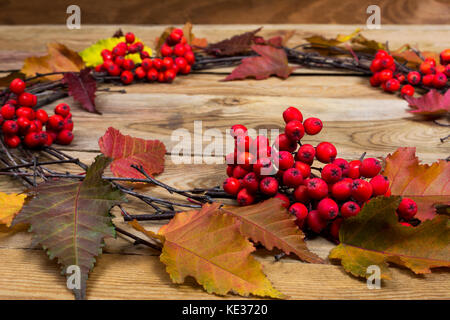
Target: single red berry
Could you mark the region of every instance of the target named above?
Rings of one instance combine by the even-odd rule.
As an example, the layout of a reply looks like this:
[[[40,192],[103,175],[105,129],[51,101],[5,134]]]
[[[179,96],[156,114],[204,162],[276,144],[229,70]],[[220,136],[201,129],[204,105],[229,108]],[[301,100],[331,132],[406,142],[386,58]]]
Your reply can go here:
[[[355,179],[352,183],[351,189],[352,188],[351,194],[353,198],[357,201],[364,202],[370,199],[372,195],[373,191],[372,185],[368,182],[364,180],[360,179]]]
[[[380,172],[382,168],[381,163],[378,159],[372,158],[367,158],[362,161],[362,162],[359,169],[361,176],[368,178],[371,178],[376,176]]]
[[[189,65],[193,65],[195,61],[195,56],[193,52],[191,51],[187,51],[184,55],[184,57]]]
[[[158,71],[155,69],[154,68],[150,69],[147,73],[147,79],[150,81],[156,81],[158,78]]]
[[[427,75],[425,74],[430,74],[434,73],[435,69],[434,67],[436,66],[430,61],[425,61],[421,63],[419,69],[421,73]]]
[[[36,111],[36,119],[40,121],[44,124],[47,123],[48,119],[48,115],[46,111],[41,109],[40,109]]]
[[[439,88],[444,87],[447,83],[447,76],[443,73],[436,73],[433,78],[433,79],[432,83],[435,88]]]
[[[174,64],[174,62],[172,58],[170,57],[165,57],[164,59],[163,57],[162,64],[162,69],[165,70],[172,69],[172,68]]]
[[[24,117],[19,117],[16,122],[18,126],[20,131],[22,132],[26,132],[29,128],[31,124],[31,121],[28,119]]]
[[[16,110],[16,115],[19,119],[19,117],[24,117],[30,120],[34,120],[36,116],[35,112],[32,108],[28,107],[21,107]]]
[[[61,145],[69,145],[72,141],[74,137],[72,132],[68,130],[63,130],[59,132],[57,136],[56,142]]]
[[[134,78],[133,73],[130,71],[126,70],[122,72],[120,78],[122,83],[127,85],[128,84],[132,83],[132,82]]]
[[[231,153],[230,153],[225,156],[225,160],[226,164],[228,164],[235,165],[237,160],[237,153],[236,151]]]
[[[147,73],[143,68],[144,67],[139,67],[135,69],[135,74],[138,79],[144,79],[146,77]]]
[[[16,135],[12,135],[14,136],[6,136],[4,137],[4,141],[7,146],[11,148],[17,148],[21,143],[21,139]]]
[[[339,238],[339,233],[341,225],[343,221],[343,219],[341,218],[337,218],[331,223],[330,228],[330,234],[334,239],[338,240]]]
[[[233,177],[238,179],[242,179],[249,171],[243,168],[241,165],[237,165],[233,170]]]
[[[275,169],[270,159],[268,158],[259,158],[253,166],[253,172],[255,172],[258,177],[266,176],[275,174]]]
[[[286,134],[284,133],[283,133],[279,135],[278,136],[275,141],[274,146],[276,150],[283,151],[293,152],[295,151],[297,147],[297,143],[294,141],[288,138]]]
[[[162,59],[156,58],[154,59],[153,60],[153,67],[157,70],[161,70],[162,68]]]
[[[186,48],[184,44],[178,43],[180,44],[175,45],[174,50],[173,48],[173,53],[178,57],[182,57],[186,52]]]
[[[354,160],[349,163],[349,168],[348,175],[347,175],[349,178],[356,179],[361,177],[360,171],[361,161],[359,160]]]
[[[139,41],[135,43],[134,46],[136,47],[136,51],[139,52],[141,52],[144,48],[144,46],[142,42]]]
[[[283,178],[282,178],[284,186],[295,188],[299,186],[303,181],[302,173],[297,169],[295,168],[288,168],[283,174]]]
[[[380,59],[384,58],[389,55],[387,51],[383,50],[378,50],[375,55],[375,59]]]
[[[275,198],[277,198],[281,200],[281,204],[284,208],[288,209],[290,205],[290,201],[289,199],[286,195],[281,193],[277,193],[274,197]]]
[[[322,168],[321,175],[322,179],[329,184],[332,184],[337,182],[341,179],[342,175],[342,171],[339,166],[331,163],[326,165]]]
[[[137,53],[138,51],[138,45],[137,47],[136,43],[134,44],[130,44],[127,48],[128,53]]]
[[[377,175],[370,180],[370,184],[372,185],[373,191],[373,196],[385,195],[389,188],[389,182],[388,178],[382,175]]]
[[[246,170],[248,171],[252,170],[252,165],[256,163],[256,157],[252,154],[248,152],[238,152],[237,157],[237,164],[241,166]]]
[[[185,68],[187,66],[187,62],[185,58],[183,57],[178,57],[176,58],[175,59],[175,64],[181,69]]]
[[[135,66],[134,61],[131,59],[125,59],[123,62],[123,63],[122,67],[126,70],[132,70]]]
[[[322,142],[317,145],[316,150],[316,157],[320,162],[324,163],[328,163],[333,162],[337,155],[337,151],[334,145],[328,142]]]
[[[395,78],[401,83],[405,82],[406,78],[404,74],[400,73],[399,73],[395,75]]]
[[[259,187],[259,180],[254,172],[249,172],[243,179],[243,185],[249,192],[254,194],[255,193],[258,191]]]
[[[293,195],[296,201],[306,204],[308,204],[310,201],[309,195],[308,194],[307,187],[304,185],[299,185],[294,191]]]
[[[318,203],[317,208],[318,211],[321,218],[325,220],[330,220],[334,219],[337,215],[339,211],[339,209],[337,203],[333,200],[329,198],[324,198]]]
[[[297,120],[293,120],[289,122],[288,122],[285,127],[285,133],[290,140],[295,141],[299,141],[304,135],[305,134],[305,130],[303,125],[301,121]]]
[[[278,182],[275,178],[271,177],[266,177],[266,178],[261,179],[259,188],[262,193],[268,196],[274,196],[278,191]]]
[[[18,103],[23,106],[30,107],[32,107],[36,105],[36,96],[32,94],[27,92],[24,92],[20,94],[18,98]]]
[[[400,82],[396,79],[393,78],[388,80],[383,84],[383,89],[387,92],[394,92],[399,90],[400,88]]]
[[[371,85],[371,86],[376,87],[378,87],[381,83],[380,79],[379,78],[379,72],[376,73],[372,76],[371,76],[369,80]]]
[[[28,133],[24,138],[24,144],[29,148],[36,148],[40,146],[41,146],[41,135],[37,132],[30,132],[32,133]]]
[[[9,87],[12,92],[18,95],[24,92],[26,85],[24,81],[21,79],[17,78],[13,80],[12,80]]]
[[[408,84],[404,85],[401,89],[401,95],[403,96],[407,95],[408,96],[413,96],[415,91],[414,87]]]
[[[348,161],[342,158],[337,158],[331,162],[336,165],[340,168],[342,172],[342,176],[345,177],[348,175],[349,171],[349,165]]]
[[[235,166],[231,164],[228,164],[227,167],[226,172],[228,177],[232,177],[233,175],[233,171]]]
[[[183,33],[182,35],[181,33],[172,31],[167,40],[170,44],[176,44],[180,42],[182,37],[183,37]]]
[[[307,224],[310,229],[316,233],[320,233],[326,226],[327,225],[327,221],[321,218],[318,211],[317,210],[313,210],[308,213],[307,219],[306,217]]]
[[[37,132],[42,131],[43,125],[41,121],[37,120],[33,120],[30,122],[36,126],[36,130]]]
[[[315,135],[319,133],[322,129],[323,128],[323,124],[321,120],[318,118],[314,118],[313,117],[306,119],[304,122],[304,128],[307,134],[310,135]]]
[[[446,49],[442,51],[441,50],[440,56],[440,60],[441,64],[445,65],[450,63],[450,49]]]
[[[116,76],[120,75],[121,69],[118,65],[114,64],[112,64],[107,67],[108,74],[111,76]]]
[[[73,131],[74,125],[74,124],[71,117],[66,117],[64,120],[64,125],[63,130],[66,130]]]
[[[2,130],[5,135],[9,135],[11,136],[16,135],[19,131],[19,127],[16,121],[12,120],[7,120],[3,123]]]
[[[294,159],[291,153],[290,153],[286,151],[281,151],[276,155],[274,155],[274,161],[277,162],[278,160],[278,168],[281,170],[286,170],[293,167],[294,163]]]
[[[301,112],[296,108],[291,106],[292,107],[288,107],[283,113],[283,118],[286,124],[293,120],[296,120],[302,122],[303,120],[303,116]]]
[[[350,198],[351,194],[351,190],[352,182],[344,179],[342,180],[337,182],[331,186],[331,196],[337,200],[342,201],[347,199]]]
[[[152,60],[148,58],[144,59],[143,59],[141,64],[142,68],[146,71],[150,70],[152,68],[153,64]]]
[[[379,81],[383,83],[387,81],[393,77],[393,73],[392,70],[386,69],[385,69],[381,71],[380,72],[378,77]]]
[[[312,145],[308,144],[303,144],[299,149],[296,154],[295,159],[298,161],[300,161],[310,165],[313,163],[316,151],[314,147]]]
[[[398,215],[402,218],[406,220],[411,220],[416,214],[418,209],[415,201],[409,198],[403,198],[397,210]]]
[[[247,131],[248,131],[246,127],[245,126],[240,124],[235,124],[237,125],[233,125],[230,130],[230,135],[235,138],[239,137],[237,136],[247,135]]]
[[[255,200],[254,196],[246,189],[244,188],[240,190],[237,195],[237,202],[240,204],[238,205],[244,206],[251,205]]]
[[[241,189],[241,185],[237,178],[231,177],[230,177],[226,179],[223,184],[223,188],[226,193],[233,196],[237,195],[240,189]]]
[[[326,182],[322,179],[318,178],[307,179],[306,184],[307,188],[309,197],[313,199],[319,200],[326,197],[328,194],[328,186]]]
[[[192,48],[189,44],[185,43],[184,44],[186,51],[192,51]]]
[[[407,78],[408,82],[413,85],[416,85],[420,83],[421,77],[420,73],[416,71],[412,71],[408,73]]]
[[[190,65],[186,65],[183,69],[182,67],[180,71],[182,73],[180,74],[186,75],[190,73],[191,71],[191,67]]]
[[[303,178],[305,179],[309,178],[309,177],[311,173],[311,169],[310,165],[309,165],[305,163],[300,161],[296,161],[293,167],[300,171],[302,175]]]
[[[433,82],[434,78],[434,74],[426,74],[428,75],[424,75],[424,78],[423,76],[422,81],[423,85],[427,86],[431,86]]]
[[[267,151],[265,155],[262,152],[265,150],[270,150],[270,144],[268,138],[262,135],[258,135],[254,140],[251,140],[250,146],[249,148],[250,152],[256,155],[258,155],[259,151],[263,151],[261,152],[261,156],[263,156],[267,155]]]
[[[31,121],[31,124],[27,131],[23,133],[24,135],[32,132],[38,132],[39,130],[38,126],[33,122],[35,121]]]
[[[370,71],[371,69],[372,73],[374,73],[381,70],[382,69],[381,60],[380,58],[374,58],[376,59],[372,60],[370,67]]]
[[[163,44],[161,47],[160,52],[163,57],[167,57],[172,55],[173,54],[173,50],[172,47],[166,44]]]
[[[361,209],[359,205],[355,202],[351,201],[347,201],[349,202],[345,202],[341,207],[341,210],[340,210],[342,217],[347,218],[352,216],[356,216],[360,211]]]
[[[289,213],[290,213],[296,216],[297,220],[302,221],[306,218],[308,214],[308,210],[306,206],[302,203],[297,202],[297,203],[292,204],[289,208]]]
[[[39,145],[42,146],[46,145],[47,144],[49,140],[49,136],[47,132],[43,131],[39,131],[38,133],[40,137],[40,140]]]
[[[176,77],[176,73],[175,69],[171,68],[173,69],[166,70],[164,73],[164,76],[167,82],[171,83],[175,78]]]
[[[58,115],[54,115],[50,117],[47,123],[47,126],[52,130],[57,131],[61,131],[64,127],[64,119],[62,116]]]
[[[135,40],[135,35],[133,33],[129,32],[127,33],[126,33],[125,37],[126,43],[130,44],[134,42]]]
[[[120,46],[116,45],[113,49],[111,53],[117,57],[121,57],[125,56],[127,52],[126,47],[125,47],[121,45]]]
[[[61,103],[57,105],[54,110],[55,114],[60,115],[63,117],[67,117],[68,116],[70,112],[70,108],[68,104],[64,103]]]
[[[394,60],[392,56],[388,55],[384,56],[386,57],[381,58],[380,64],[382,68],[388,68],[394,65]]]
[[[5,105],[1,107],[0,112],[4,120],[12,120],[16,114],[16,110],[14,106],[11,104],[5,104]]]

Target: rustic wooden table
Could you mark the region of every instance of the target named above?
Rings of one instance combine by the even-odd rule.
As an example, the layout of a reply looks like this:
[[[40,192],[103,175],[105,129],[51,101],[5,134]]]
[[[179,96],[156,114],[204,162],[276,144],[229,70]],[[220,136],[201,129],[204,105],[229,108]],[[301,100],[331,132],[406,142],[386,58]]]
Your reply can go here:
[[[99,92],[96,104],[103,115],[90,114],[74,107],[75,137],[73,144],[63,149],[89,164],[99,152],[97,141],[111,125],[126,134],[149,139],[160,139],[166,144],[168,151],[165,172],[158,178],[178,188],[209,187],[219,185],[225,176],[224,165],[176,165],[171,162],[170,152],[175,143],[171,141],[171,132],[178,128],[186,128],[192,132],[194,120],[203,120],[203,130],[216,127],[224,133],[232,123],[241,123],[254,128],[282,128],[281,112],[289,105],[300,106],[306,116],[316,115],[324,120],[325,127],[320,135],[309,140],[314,144],[322,140],[334,142],[343,158],[357,158],[364,150],[371,156],[383,156],[402,146],[416,146],[419,157],[428,163],[450,154],[449,144],[440,142],[439,138],[448,135],[448,129],[425,121],[418,121],[406,112],[407,103],[401,99],[370,87],[368,79],[340,74],[325,76],[314,70],[298,70],[287,80],[272,78],[262,81],[249,80],[245,81],[221,82],[228,70],[221,69],[177,78],[173,84],[139,84],[126,87],[127,94]],[[275,263],[272,254],[259,250],[257,255],[274,287],[294,299],[429,299],[450,298],[450,274],[438,270],[429,275],[415,276],[407,270],[393,268],[392,280],[384,282],[380,290],[369,290],[364,282],[346,274],[340,266],[330,264],[314,265],[287,258]],[[146,247],[132,245],[128,239],[120,237],[107,240],[105,252],[99,259],[89,279],[87,295],[89,299],[219,299],[220,297],[208,294],[190,278],[182,285],[172,284],[156,254]],[[44,251],[31,248],[31,235],[21,230],[6,231],[3,227],[0,232],[0,299],[73,299],[72,293],[67,290],[56,262],[49,261]],[[61,42],[73,49],[80,50],[99,39],[112,35],[117,28],[113,26],[83,26],[81,30],[69,30],[60,26],[0,26],[0,70],[20,68],[24,57],[44,53],[46,43],[54,41]],[[380,41],[388,41],[391,48],[408,43],[421,49],[439,51],[447,47],[450,39],[450,26],[409,25],[405,26],[385,26],[380,30],[363,32],[368,37]],[[266,25],[261,33],[265,36],[278,35],[290,30],[297,31],[288,44],[299,44],[305,36],[317,33],[330,37],[351,32],[358,26],[348,25]],[[199,37],[205,37],[212,42],[258,27],[249,25],[209,25],[195,26],[194,33]],[[123,30],[135,32],[145,43],[152,45],[165,26],[121,26]],[[324,259],[334,244],[322,239],[308,241],[309,248]],[[0,176],[0,192],[21,192],[22,185],[12,179]],[[144,213],[146,208],[139,203],[131,201],[127,206],[131,212]],[[164,190],[149,189],[154,195],[167,196]],[[129,229],[121,220],[115,210],[117,225]],[[147,228],[157,229],[161,223],[145,224]],[[44,108],[50,111],[55,103]],[[64,100],[74,106],[71,98]],[[231,294],[225,298],[240,298]]]

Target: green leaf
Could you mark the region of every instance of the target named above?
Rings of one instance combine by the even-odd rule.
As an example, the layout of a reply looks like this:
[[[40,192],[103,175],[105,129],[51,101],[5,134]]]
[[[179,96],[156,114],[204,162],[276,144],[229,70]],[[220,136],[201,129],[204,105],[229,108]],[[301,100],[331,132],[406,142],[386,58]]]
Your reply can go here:
[[[115,229],[112,223],[112,217],[109,212],[112,207],[126,201],[125,195],[106,181],[101,178],[104,169],[110,163],[110,159],[99,155],[88,170],[84,182],[62,180],[45,182],[37,187],[37,194],[22,210],[13,221],[13,225],[20,223],[27,223],[31,225],[30,230],[33,234],[33,243],[40,244],[47,252],[50,259],[57,258],[64,275],[68,266],[79,266],[81,273],[80,289],[73,289],[74,294],[77,299],[84,299],[88,274],[95,264],[95,257],[101,254],[104,243],[104,238],[108,236],[115,237]]]
[[[104,49],[112,50],[119,42],[124,42],[126,37],[111,37],[113,38],[108,38],[100,40],[94,44],[80,52],[79,55],[81,56],[87,67],[94,67],[98,65],[104,63],[100,52]],[[139,53],[132,54],[128,54],[125,58],[130,58],[136,63],[141,63],[141,59]],[[151,57],[152,54],[152,49],[144,45],[144,49],[143,50],[148,52]],[[136,37],[136,42],[142,41]]]

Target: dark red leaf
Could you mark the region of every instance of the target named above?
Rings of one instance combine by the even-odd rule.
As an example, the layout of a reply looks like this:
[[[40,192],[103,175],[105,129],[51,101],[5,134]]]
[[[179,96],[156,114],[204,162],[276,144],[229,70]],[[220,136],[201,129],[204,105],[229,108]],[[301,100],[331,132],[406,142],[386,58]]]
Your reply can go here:
[[[63,82],[68,85],[68,89],[69,95],[73,97],[76,101],[80,102],[83,108],[87,111],[93,113],[102,114],[96,109],[95,102],[95,93],[97,88],[95,79],[93,77],[90,73],[90,69],[86,68],[77,73],[72,72],[64,74]]]
[[[405,100],[409,103],[409,105],[413,110],[409,110],[410,113],[421,115],[428,117],[438,117],[444,115],[450,111],[450,91],[447,90],[444,95],[440,94],[437,90],[433,89],[428,92],[428,93],[421,97],[417,98],[405,96]]]
[[[238,35],[233,36],[232,38],[223,40],[219,42],[208,45],[205,49],[206,53],[212,54],[216,56],[231,56],[241,54],[250,51],[252,43],[256,33],[258,33],[262,29],[261,27],[253,31],[248,32]]]

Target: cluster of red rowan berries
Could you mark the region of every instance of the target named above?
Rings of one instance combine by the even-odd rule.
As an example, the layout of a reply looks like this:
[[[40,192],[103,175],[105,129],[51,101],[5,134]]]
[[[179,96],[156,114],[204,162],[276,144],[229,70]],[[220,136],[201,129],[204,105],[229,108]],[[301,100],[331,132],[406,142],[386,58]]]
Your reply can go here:
[[[381,162],[373,157],[349,162],[342,158],[337,158],[337,149],[331,142],[321,142],[316,146],[300,143],[305,134],[314,135],[319,133],[323,126],[321,119],[311,117],[304,120],[301,112],[296,107],[289,107],[282,113],[286,124],[284,133],[279,134],[272,147],[265,136],[249,137],[247,128],[241,124],[232,126],[230,133],[235,139],[235,151],[226,156],[228,178],[223,183],[223,190],[236,198],[239,204],[244,206],[272,197],[281,199],[284,207],[289,209],[290,213],[296,216],[298,227],[320,233],[326,229],[333,238],[338,239],[338,232],[343,219],[357,215],[363,206],[373,197],[390,195],[389,180],[384,176],[379,174],[382,168]],[[399,218],[406,224],[417,213],[417,205],[410,199],[404,198],[398,209]],[[321,168],[313,167],[314,160],[326,165]],[[320,173],[316,175],[310,171],[313,169]]]
[[[103,63],[95,67],[96,72],[106,71],[110,76],[120,76],[122,84],[131,84],[135,79],[142,80],[164,82],[172,82],[179,73],[184,74],[189,74],[191,70],[191,66],[195,61],[195,57],[191,47],[186,41],[182,29],[174,29],[166,39],[160,50],[161,58],[151,58],[148,52],[144,51],[144,46],[142,42],[135,42],[135,36],[132,32],[125,35],[125,42],[120,42],[111,50],[106,49],[102,50],[101,55],[103,59]],[[135,65],[134,61],[126,56],[134,53],[139,53],[142,61],[139,65]]]
[[[381,86],[387,92],[395,92],[400,90],[401,95],[413,96],[415,90],[413,86],[421,84],[427,87],[441,88],[447,85],[447,81],[450,76],[450,49],[445,49],[440,54],[440,63],[442,64],[437,65],[435,59],[431,58],[427,58],[420,64],[419,71],[412,71],[406,74],[398,71],[393,57],[383,50],[378,50],[374,59],[371,63],[370,69],[373,73],[370,82],[372,86],[376,87]]]
[[[36,96],[25,91],[26,85],[24,81],[20,79],[14,79],[10,84],[9,88],[16,98],[8,100],[0,109],[0,127],[3,134],[4,141],[7,146],[11,148],[16,148],[22,143],[29,148],[37,148],[43,146],[49,146],[55,143],[66,145],[70,144],[74,137],[72,131],[74,126],[69,106],[65,103],[58,104],[55,108],[55,114],[49,117],[46,111],[41,109],[35,111],[33,108],[37,102]],[[47,128],[44,132],[44,126]]]

